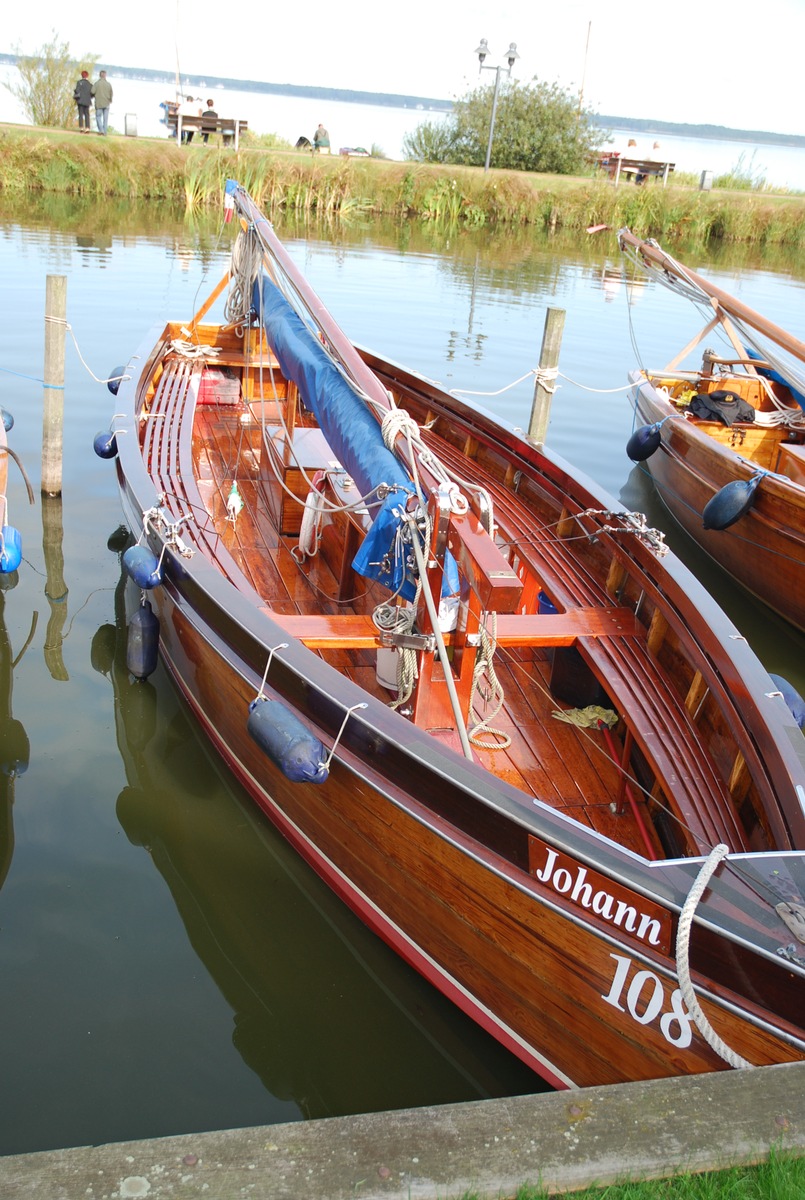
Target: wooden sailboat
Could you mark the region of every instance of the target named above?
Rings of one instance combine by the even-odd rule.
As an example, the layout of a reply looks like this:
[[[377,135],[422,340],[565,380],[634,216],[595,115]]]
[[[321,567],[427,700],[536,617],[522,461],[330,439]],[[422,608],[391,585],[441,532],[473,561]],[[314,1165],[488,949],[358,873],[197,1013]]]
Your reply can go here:
[[[740,583],[799,629],[805,628],[805,344],[673,258],[652,241],[640,240],[626,230],[619,234],[621,249],[652,277],[701,307],[705,326],[693,340],[663,368],[631,372],[636,429],[627,449],[635,461],[645,461],[664,504],[691,536]],[[704,343],[701,358],[691,369],[684,363]],[[716,352],[705,343],[720,337],[722,344]]]
[[[805,741],[778,690],[723,613],[649,528],[556,456],[414,373],[353,346],[299,273],[269,223],[238,184],[229,183],[226,202],[239,218],[231,270],[193,319],[171,321],[153,332],[126,369],[110,431],[95,440],[99,454],[115,457],[125,517],[138,542],[123,560],[143,599],[129,629],[129,669],[144,677],[160,656],[211,745],[294,847],[373,930],[507,1047],[557,1087],[805,1059],[802,998],[805,981]],[[206,320],[229,282],[223,321]]]

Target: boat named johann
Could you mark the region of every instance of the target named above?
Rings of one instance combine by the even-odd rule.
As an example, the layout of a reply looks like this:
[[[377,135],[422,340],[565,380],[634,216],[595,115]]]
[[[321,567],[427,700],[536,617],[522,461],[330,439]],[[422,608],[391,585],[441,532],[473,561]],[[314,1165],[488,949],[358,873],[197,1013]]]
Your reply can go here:
[[[124,369],[110,429],[96,439],[96,452],[115,461],[124,513],[135,542],[122,557],[137,601],[129,626],[128,666],[134,676],[148,676],[160,657],[213,749],[296,850],[374,931],[475,1020],[556,1087],[586,1085],[805,1059],[805,741],[790,709],[745,640],[641,516],[626,510],[560,457],[413,372],[351,343],[302,276],[270,223],[242,188],[230,181],[225,200],[236,236],[229,270],[195,314],[181,314],[154,329]]]

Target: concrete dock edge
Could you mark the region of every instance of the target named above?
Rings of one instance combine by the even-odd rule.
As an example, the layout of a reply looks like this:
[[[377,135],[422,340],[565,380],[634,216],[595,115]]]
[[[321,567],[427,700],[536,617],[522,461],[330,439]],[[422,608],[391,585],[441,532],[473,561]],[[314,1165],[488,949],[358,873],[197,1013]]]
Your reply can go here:
[[[773,1150],[805,1155],[805,1063],[793,1064],[529,1096],[59,1150],[0,1158],[0,1196],[5,1200],[136,1200],[243,1200],[456,1200],[468,1191],[485,1200],[512,1197],[525,1182],[559,1192],[628,1179],[660,1178],[681,1171],[699,1171],[764,1162]]]

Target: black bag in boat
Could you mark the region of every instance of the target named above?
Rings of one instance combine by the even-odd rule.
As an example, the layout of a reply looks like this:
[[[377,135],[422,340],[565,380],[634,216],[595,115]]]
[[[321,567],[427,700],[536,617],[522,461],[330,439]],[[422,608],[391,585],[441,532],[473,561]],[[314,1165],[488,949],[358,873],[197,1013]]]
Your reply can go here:
[[[736,422],[753,422],[755,418],[755,411],[751,405],[736,393],[725,390],[717,390],[707,393],[697,394],[690,400],[689,411],[704,420],[717,420],[728,426],[732,426]]]

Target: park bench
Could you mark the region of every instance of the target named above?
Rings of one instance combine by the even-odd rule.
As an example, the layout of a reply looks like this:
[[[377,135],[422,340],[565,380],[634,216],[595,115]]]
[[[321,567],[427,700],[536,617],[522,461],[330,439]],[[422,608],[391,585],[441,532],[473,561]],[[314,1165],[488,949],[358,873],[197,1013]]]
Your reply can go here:
[[[177,136],[177,140],[181,141],[181,134],[183,130],[197,132],[204,134],[222,134],[225,144],[233,144],[236,151],[239,147],[239,136],[248,129],[248,121],[240,118],[210,117],[203,114],[199,116],[184,116],[175,112],[168,111],[166,115],[166,123],[169,130]]]
[[[646,177],[662,178],[663,186],[667,184],[668,176],[675,170],[675,163],[671,162],[631,158],[619,155],[608,155],[598,160],[599,167],[606,171],[617,187],[621,176],[626,176],[627,180],[634,175],[634,181],[642,183]]]

